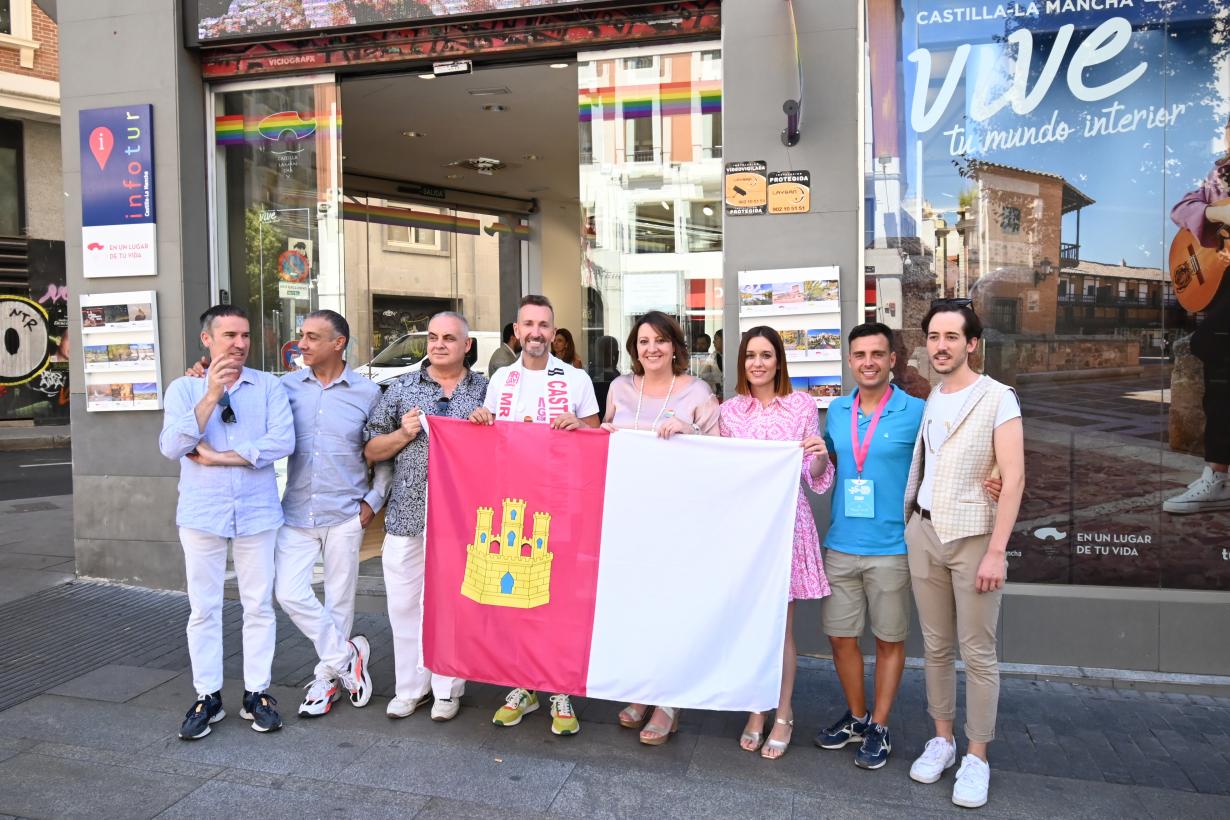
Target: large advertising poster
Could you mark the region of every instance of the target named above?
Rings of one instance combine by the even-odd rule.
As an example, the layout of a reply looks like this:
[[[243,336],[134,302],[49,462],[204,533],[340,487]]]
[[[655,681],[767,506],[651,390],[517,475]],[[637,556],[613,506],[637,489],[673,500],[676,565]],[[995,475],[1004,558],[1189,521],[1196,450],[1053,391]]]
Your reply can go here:
[[[925,0],[867,0],[869,133],[868,293],[901,288],[904,383],[923,396],[934,383],[919,322],[934,298],[968,298],[988,329],[979,355],[985,372],[1016,387],[1024,407],[1028,490],[1010,550],[1010,580],[1230,590],[1230,428],[1216,420],[1230,405],[1230,289],[1223,277],[1230,252],[1230,1],[1101,0],[974,4]]]
[[[597,0],[188,0],[189,19],[197,22],[195,36],[201,43],[278,33],[317,32],[321,30],[380,25],[385,26],[430,19],[516,11],[556,6],[574,6],[587,3],[592,4]]]

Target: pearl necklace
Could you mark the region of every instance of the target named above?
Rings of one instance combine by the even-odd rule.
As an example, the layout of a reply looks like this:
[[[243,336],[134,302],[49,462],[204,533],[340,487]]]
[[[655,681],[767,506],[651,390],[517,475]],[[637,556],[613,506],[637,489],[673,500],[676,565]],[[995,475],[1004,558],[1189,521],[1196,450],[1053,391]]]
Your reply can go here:
[[[676,381],[676,376],[672,375],[672,377],[668,391],[663,401],[663,404],[658,413],[654,418],[649,429],[652,431],[656,426],[659,420],[666,409],[672,394]],[[645,382],[645,378],[642,376],[639,390],[634,422],[634,430],[640,430],[639,421],[641,413]]]

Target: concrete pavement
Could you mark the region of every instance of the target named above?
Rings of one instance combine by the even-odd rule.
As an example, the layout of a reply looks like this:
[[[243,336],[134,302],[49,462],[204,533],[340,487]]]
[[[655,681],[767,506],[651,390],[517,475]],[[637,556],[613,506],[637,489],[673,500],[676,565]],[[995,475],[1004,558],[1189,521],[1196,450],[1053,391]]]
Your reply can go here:
[[[0,452],[35,450],[71,446],[71,431],[69,425],[24,426],[0,426]]]
[[[183,630],[189,605],[181,593],[39,578],[28,593],[0,604],[0,817],[295,817],[312,816],[453,818],[590,817],[936,817],[960,812],[949,801],[952,775],[929,787],[908,780],[908,764],[929,736],[921,671],[908,669],[892,724],[895,754],[886,768],[870,773],[853,767],[853,749],[827,753],[811,746],[812,735],[844,710],[831,664],[821,659],[802,659],[796,696],[796,739],[785,758],[772,763],[741,751],[736,743],[744,715],[686,711],[680,731],[665,747],[649,749],[616,723],[617,704],[576,699],[583,730],[572,739],[551,736],[545,708],[509,730],[489,723],[504,690],[471,683],[454,721],[433,724],[425,710],[404,721],[388,721],[383,712],[394,683],[388,622],[380,613],[358,613],[355,627],[371,637],[376,698],[361,711],[342,701],[326,717],[303,721],[294,714],[314,665],[310,644],[280,615],[273,691],[287,724],[282,732],[260,736],[237,716],[241,691],[240,606],[226,603],[225,718],[206,739],[188,744],[174,735],[193,697]],[[1230,817],[1230,698],[1004,678],[988,817]],[[4,512],[15,504],[55,503],[42,518],[68,520],[69,498],[0,503],[0,541],[6,542],[0,562],[60,558],[50,571],[68,576],[69,525],[38,525],[40,512]],[[669,638],[645,644],[669,650]]]

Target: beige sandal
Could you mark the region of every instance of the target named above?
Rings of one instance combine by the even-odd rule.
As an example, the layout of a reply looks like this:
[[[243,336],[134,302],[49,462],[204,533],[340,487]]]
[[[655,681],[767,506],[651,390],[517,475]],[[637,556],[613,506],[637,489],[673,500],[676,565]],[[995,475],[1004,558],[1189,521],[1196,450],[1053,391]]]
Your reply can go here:
[[[789,727],[790,731],[785,740],[767,739],[761,751],[761,757],[767,760],[776,760],[781,758],[786,752],[788,748],[792,737],[793,723],[793,719],[786,720],[776,717],[774,723],[783,725]],[[777,752],[777,754],[769,754],[770,751]]]
[[[634,729],[640,729],[645,722],[651,708],[646,705],[633,703],[626,706],[619,714],[618,719],[621,726],[625,728]]]
[[[764,739],[763,722],[761,731],[750,731],[745,728],[740,737],[740,747],[745,751],[755,753],[760,749]],[[752,716],[760,715],[763,721],[763,713],[756,712],[749,716],[749,723]]]
[[[648,723],[640,733],[640,742],[646,745],[656,746],[666,743],[670,736],[676,732],[678,728],[680,709],[670,707],[658,706],[655,710]],[[660,724],[655,724],[654,720],[661,712],[670,722],[669,726],[665,727]]]

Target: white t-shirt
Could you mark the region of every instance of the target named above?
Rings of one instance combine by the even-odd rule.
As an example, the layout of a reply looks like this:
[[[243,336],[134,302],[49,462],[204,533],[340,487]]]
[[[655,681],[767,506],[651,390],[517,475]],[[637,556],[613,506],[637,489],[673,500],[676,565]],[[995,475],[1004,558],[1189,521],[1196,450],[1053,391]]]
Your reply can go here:
[[[932,510],[934,480],[936,459],[930,456],[938,451],[963,408],[973,389],[984,376],[969,386],[953,393],[943,393],[937,388],[933,390],[927,404],[922,424],[923,445],[926,455],[924,473],[917,497],[918,506],[926,510]],[[998,406],[994,425],[995,429],[1010,420],[1022,417],[1019,401],[1014,390],[1008,390],[1003,395]]]
[[[504,392],[508,376],[514,372],[519,372],[522,383],[516,392],[510,420],[546,423],[559,412],[552,412],[551,395],[559,386],[551,384],[562,379],[568,383],[566,391],[570,405],[566,410],[580,419],[600,413],[591,378],[584,371],[565,364],[558,368],[563,373],[558,373],[541,370],[516,369],[512,367],[502,368],[492,375],[485,397],[484,406],[500,419],[499,410],[500,395]]]

